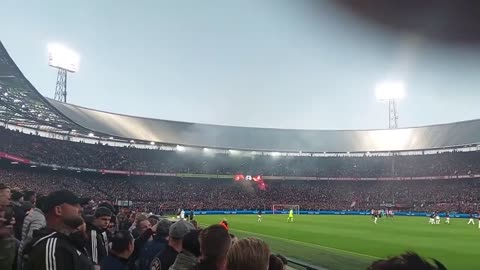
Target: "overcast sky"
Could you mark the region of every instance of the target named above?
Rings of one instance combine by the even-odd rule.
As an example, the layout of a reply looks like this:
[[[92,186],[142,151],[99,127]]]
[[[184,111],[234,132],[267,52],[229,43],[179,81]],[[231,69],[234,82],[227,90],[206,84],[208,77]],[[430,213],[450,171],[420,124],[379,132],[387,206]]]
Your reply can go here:
[[[480,54],[478,50],[432,43],[414,35],[390,33],[357,17],[334,5],[334,1],[293,1],[274,0],[204,1],[172,1],[148,0],[136,1],[110,0],[59,1],[53,0],[37,1],[3,0],[0,21],[0,38],[22,71],[44,96],[53,97],[57,71],[47,66],[47,43],[60,42],[81,53],[80,71],[69,77],[69,102],[87,107],[127,114],[173,120],[230,125],[318,129],[364,129],[388,127],[387,105],[375,101],[374,85],[381,80],[403,80],[407,87],[407,97],[399,103],[400,126],[415,126],[479,118],[480,112]]]

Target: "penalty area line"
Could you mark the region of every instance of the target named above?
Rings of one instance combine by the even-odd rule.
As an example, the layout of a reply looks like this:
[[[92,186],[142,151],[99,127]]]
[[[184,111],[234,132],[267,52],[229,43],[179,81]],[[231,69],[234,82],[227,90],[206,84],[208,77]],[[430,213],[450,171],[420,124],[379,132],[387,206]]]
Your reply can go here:
[[[341,249],[310,243],[296,240],[288,239],[270,235],[252,232],[243,230],[230,228],[230,230],[237,231],[243,233],[256,235],[274,239],[281,240],[293,243],[296,243],[304,246],[308,246],[316,248],[320,248],[339,252],[344,253],[371,258],[374,259],[382,259],[382,258],[375,256],[360,253]],[[204,224],[200,224],[203,226],[209,226],[211,225]]]

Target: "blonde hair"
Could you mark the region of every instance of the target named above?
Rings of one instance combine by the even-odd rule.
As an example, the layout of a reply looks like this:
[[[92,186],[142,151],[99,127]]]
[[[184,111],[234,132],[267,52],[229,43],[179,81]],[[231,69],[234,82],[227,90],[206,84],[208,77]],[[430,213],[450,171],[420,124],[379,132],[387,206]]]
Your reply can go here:
[[[254,270],[267,270],[269,265],[269,261],[270,251],[268,246],[263,240],[256,238],[247,238],[238,240],[234,243],[228,252],[227,257],[227,270],[241,270],[245,269]]]

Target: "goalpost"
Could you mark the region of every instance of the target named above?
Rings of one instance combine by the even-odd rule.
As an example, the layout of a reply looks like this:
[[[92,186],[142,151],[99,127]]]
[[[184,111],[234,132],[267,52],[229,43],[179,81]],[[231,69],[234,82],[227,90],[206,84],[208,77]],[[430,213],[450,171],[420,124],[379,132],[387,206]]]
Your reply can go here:
[[[300,208],[299,205],[281,204],[275,204],[273,205],[272,206],[272,214],[281,214],[283,210],[284,211],[289,211],[290,209],[294,209],[293,210],[296,215],[299,215]]]

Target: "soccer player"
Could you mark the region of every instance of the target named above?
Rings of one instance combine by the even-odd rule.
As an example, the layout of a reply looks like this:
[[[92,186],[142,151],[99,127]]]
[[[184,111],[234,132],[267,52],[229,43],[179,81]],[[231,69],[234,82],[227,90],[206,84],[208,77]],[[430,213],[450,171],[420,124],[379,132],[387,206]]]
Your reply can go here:
[[[435,216],[436,223],[437,225],[440,224],[440,217],[438,211]]]
[[[435,212],[434,212],[430,215],[429,224],[435,224]]]
[[[449,212],[446,212],[446,218],[445,222],[446,224],[450,224],[450,216]]]
[[[294,221],[293,216],[293,209],[290,209],[287,220],[287,222],[293,222]]]
[[[258,213],[257,218],[258,216],[257,221],[258,222],[262,222],[262,213],[259,209]]]
[[[374,218],[374,224],[377,224],[378,219],[380,215],[380,211],[376,211],[373,216]]]
[[[469,217],[469,221],[468,221],[467,225],[472,224],[474,225],[475,224],[474,220],[474,216],[473,213],[470,213]]]

